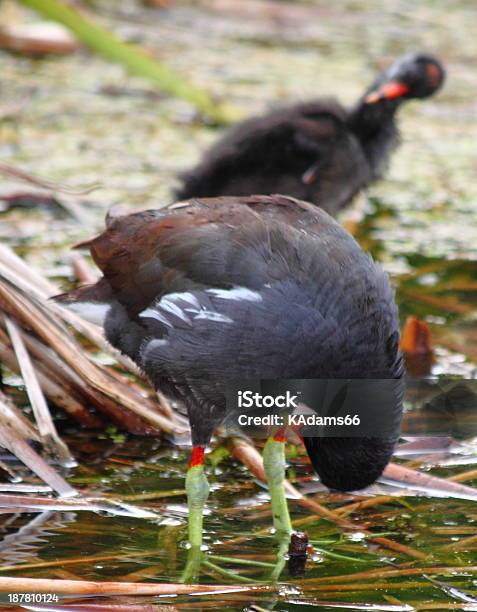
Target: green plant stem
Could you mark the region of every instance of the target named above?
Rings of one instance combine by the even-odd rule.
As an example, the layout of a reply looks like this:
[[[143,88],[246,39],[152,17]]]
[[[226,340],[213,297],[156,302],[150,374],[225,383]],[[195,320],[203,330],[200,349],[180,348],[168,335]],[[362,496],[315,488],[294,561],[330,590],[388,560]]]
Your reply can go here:
[[[212,569],[223,576],[231,579],[235,581],[247,583],[254,583],[258,581],[240,575],[235,572],[224,569],[217,565],[211,562],[204,558],[203,565]]]
[[[69,29],[85,45],[111,61],[119,63],[132,73],[148,79],[156,85],[163,91],[191,102],[198,110],[217,123],[225,123],[226,119],[224,112],[211,98],[206,92],[190,84],[176,74],[166,66],[151,58],[139,47],[124,42],[111,32],[86,18],[78,11],[59,0],[17,0],[22,4],[37,11],[45,17],[60,23]]]
[[[232,563],[237,565],[252,566],[270,568],[276,567],[273,563],[251,560],[231,557],[218,555],[209,554],[206,558],[216,561],[227,563]]]
[[[339,559],[341,560],[348,561],[355,563],[365,563],[376,562],[376,559],[371,558],[365,559],[358,557],[353,557],[326,550],[322,548],[316,546],[312,543],[315,550],[321,553],[326,556]]]

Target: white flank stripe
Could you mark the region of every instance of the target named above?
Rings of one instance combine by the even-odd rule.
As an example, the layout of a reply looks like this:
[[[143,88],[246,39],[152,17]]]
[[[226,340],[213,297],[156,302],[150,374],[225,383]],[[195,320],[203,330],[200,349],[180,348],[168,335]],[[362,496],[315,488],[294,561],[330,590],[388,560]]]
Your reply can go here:
[[[89,322],[102,326],[104,322],[106,315],[110,308],[110,305],[105,303],[91,302],[73,302],[75,303],[64,304],[68,309],[74,312]]]
[[[152,318],[164,324],[169,327],[173,327],[172,323],[165,317],[165,315],[152,308],[149,308],[141,312],[139,316],[142,318]]]
[[[168,340],[162,339],[152,339],[146,346],[146,351],[154,350],[156,348],[163,347],[169,344]]]
[[[190,323],[190,320],[180,307],[172,301],[170,301],[167,297],[162,299],[156,307],[157,308],[161,308],[167,312],[169,312],[173,315],[181,319],[186,323]]]
[[[229,300],[245,301],[258,302],[262,301],[261,295],[257,292],[249,289],[245,287],[237,286],[232,289],[227,290],[221,289],[211,289],[207,290],[207,293],[211,293],[220,299]]]
[[[199,314],[194,317],[194,320],[208,320],[216,322],[233,324],[233,320],[227,316],[220,313],[206,310],[201,310]]]
[[[177,292],[175,293],[168,294],[161,300],[160,304],[164,300],[171,301],[175,302],[176,300],[183,301],[200,310],[200,305],[198,300],[193,294],[189,292],[185,292],[181,293]]]

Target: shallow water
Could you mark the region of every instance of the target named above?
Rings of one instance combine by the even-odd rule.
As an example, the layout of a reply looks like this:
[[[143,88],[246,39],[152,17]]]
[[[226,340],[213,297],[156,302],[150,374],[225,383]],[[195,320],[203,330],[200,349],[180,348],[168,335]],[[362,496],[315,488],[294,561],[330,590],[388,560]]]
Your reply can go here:
[[[132,439],[118,444],[111,440],[95,438],[92,434],[75,432],[65,436],[81,466],[69,472],[69,481],[80,489],[84,495],[110,495],[158,512],[158,519],[136,519],[79,511],[9,514],[0,515],[0,531],[3,541],[0,545],[1,575],[77,579],[179,582],[186,560],[186,505],[183,480],[187,454],[170,444],[148,439]],[[296,577],[286,565],[281,575],[279,594],[256,594],[253,600],[267,608],[276,604],[277,611],[292,601],[316,606],[322,600],[387,604],[394,597],[404,604],[431,601],[446,603],[460,599],[446,594],[451,587],[475,597],[475,575],[477,515],[474,501],[459,499],[440,499],[378,483],[360,498],[369,500],[371,495],[390,495],[395,496],[349,516],[372,533],[414,548],[429,555],[428,559],[418,561],[369,542],[362,533],[343,529],[290,501],[293,519],[297,528],[306,530],[315,550],[309,557],[304,572]],[[200,577],[201,583],[238,584],[245,580],[268,581],[276,559],[277,544],[271,530],[271,517],[265,492],[245,470],[223,453],[215,451],[209,458],[217,464],[208,466],[208,475],[212,489],[206,519],[206,560],[218,567],[203,565]],[[327,493],[313,478],[303,454],[291,445],[289,451],[289,476],[299,488],[306,491],[330,509],[342,507],[354,501],[352,496]],[[416,459],[425,463],[427,456],[434,455],[432,474],[447,477],[477,468],[477,450],[470,446],[437,456],[430,452]],[[390,577],[379,575],[353,580],[352,573],[381,569],[384,573],[392,568],[403,569],[417,568],[417,574]],[[226,604],[223,596],[210,597],[210,605],[241,611],[251,595],[243,594]],[[191,597],[160,598],[185,610]],[[435,576],[442,584],[429,581],[434,566],[448,568]],[[466,484],[477,485],[475,474]],[[244,560],[259,564],[240,565]],[[340,575],[340,580],[326,578]]]
[[[406,50],[429,49],[444,59],[450,73],[445,89],[433,100],[408,105],[400,115],[403,141],[386,179],[371,188],[341,219],[392,275],[402,318],[414,313],[431,324],[436,352],[433,373],[473,377],[477,355],[477,237],[476,70],[475,3],[438,1],[419,4],[397,0],[385,10],[375,0],[349,1],[333,6],[310,2],[272,3],[275,12],[260,12],[260,3],[174,2],[168,11],[146,9],[135,2],[90,2],[106,25],[152,49],[158,57],[245,114],[259,111],[273,102],[300,99],[333,90],[343,101],[353,101],[379,68]],[[34,173],[80,186],[100,182],[102,187],[81,201],[80,221],[58,208],[11,209],[0,214],[0,236],[35,266],[65,286],[71,279],[68,250],[70,245],[100,229],[106,208],[119,203],[136,210],[170,203],[175,173],[193,163],[217,132],[195,120],[190,105],[157,95],[145,82],[125,76],[121,69],[86,53],[37,61],[1,53],[1,108],[19,107],[12,117],[0,119],[0,152],[4,159]],[[418,561],[372,543],[317,516],[291,500],[294,524],[307,531],[316,548],[302,577],[292,577],[284,567],[279,592],[140,600],[173,605],[178,609],[254,609],[306,610],[342,602],[341,607],[387,610],[476,608],[477,511],[474,500],[436,498],[378,483],[369,493],[394,496],[351,514],[351,519],[372,532],[430,555]],[[186,451],[160,440],[125,439],[113,431],[105,436],[78,431],[65,421],[63,434],[81,466],[66,473],[70,481],[88,495],[106,494],[158,511],[159,519],[135,519],[88,512],[0,513],[0,575],[169,582],[179,581],[186,560],[184,475]],[[241,560],[274,565],[277,544],[271,532],[267,493],[226,452],[214,451],[215,466],[208,468],[212,488],[205,530],[210,562],[247,580],[266,581],[271,565],[242,565]],[[477,469],[476,441],[448,452],[399,459],[444,478]],[[323,492],[312,478],[302,452],[289,447],[289,478],[329,509],[339,509],[355,499]],[[234,584],[241,580],[210,565],[202,567],[201,583]],[[353,578],[352,573],[393,568],[411,572]],[[5,181],[0,192],[19,191],[18,185]],[[442,575],[421,568],[444,567]],[[0,18],[13,19],[3,8]],[[476,475],[465,484],[477,486]]]

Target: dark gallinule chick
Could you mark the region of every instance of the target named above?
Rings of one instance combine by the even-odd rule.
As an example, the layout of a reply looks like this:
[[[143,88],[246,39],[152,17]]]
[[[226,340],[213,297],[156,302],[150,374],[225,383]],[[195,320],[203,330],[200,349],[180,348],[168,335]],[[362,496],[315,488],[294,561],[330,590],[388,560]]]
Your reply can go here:
[[[194,547],[202,542],[202,511],[209,492],[203,469],[204,451],[213,433],[226,416],[225,386],[236,379],[311,378],[377,378],[402,379],[403,369],[399,347],[399,327],[393,293],[385,273],[329,215],[310,204],[284,196],[256,196],[238,198],[197,199],[160,210],[151,210],[112,219],[104,233],[79,246],[88,247],[103,276],[98,283],[62,295],[56,299],[86,316],[100,317],[110,343],[134,360],[159,390],[183,402],[187,409],[192,432],[193,449],[186,481],[189,507],[189,538]],[[396,436],[388,438],[304,438],[314,468],[328,487],[343,490],[364,488],[379,477],[391,456]],[[274,522],[276,529],[290,533],[291,526],[283,490],[284,466],[284,435],[274,435],[265,445],[264,462],[271,492]],[[389,409],[401,416],[400,398]]]
[[[357,192],[382,175],[386,168],[391,153],[398,143],[398,131],[395,120],[396,111],[405,100],[432,96],[443,84],[444,70],[438,60],[428,55],[414,54],[402,57],[377,78],[354,107],[348,110],[334,100],[320,99],[281,108],[263,116],[243,121],[235,126],[205,154],[198,166],[182,176],[183,183],[176,195],[180,198],[281,193],[312,202],[334,215],[352,199]]]

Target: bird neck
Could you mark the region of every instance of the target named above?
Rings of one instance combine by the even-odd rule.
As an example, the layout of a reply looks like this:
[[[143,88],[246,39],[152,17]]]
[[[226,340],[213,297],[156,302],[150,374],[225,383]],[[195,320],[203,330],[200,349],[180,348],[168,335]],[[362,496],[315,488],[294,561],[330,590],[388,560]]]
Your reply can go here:
[[[348,122],[349,128],[354,134],[360,143],[364,153],[371,167],[373,177],[379,177],[386,167],[390,155],[398,140],[398,131],[395,121],[395,114],[400,105],[400,100],[381,100],[373,104],[365,103],[366,94],[356,105],[350,113]]]
[[[301,372],[296,377],[320,379],[400,379],[404,373],[403,357],[396,347],[387,347],[382,351],[376,349],[368,350],[360,338],[351,348],[341,344],[335,349],[324,355],[322,351],[316,361],[310,363],[309,368]]]
[[[320,353],[321,361],[319,365],[315,365],[315,370],[307,373],[308,378],[315,378],[340,379],[344,378],[357,379],[401,379],[404,373],[404,365],[403,358],[398,346],[399,336],[397,332],[391,335],[386,343],[379,343],[378,347],[373,340],[369,345],[363,339],[361,334],[356,335],[350,333],[344,342],[334,345],[330,344],[331,350],[326,356]]]

